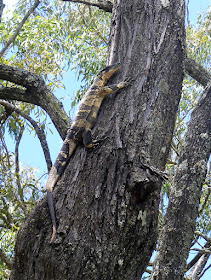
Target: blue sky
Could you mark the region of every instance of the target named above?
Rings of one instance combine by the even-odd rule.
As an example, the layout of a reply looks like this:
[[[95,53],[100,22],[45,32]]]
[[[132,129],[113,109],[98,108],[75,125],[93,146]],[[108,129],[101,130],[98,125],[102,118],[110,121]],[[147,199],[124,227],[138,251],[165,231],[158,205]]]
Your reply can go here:
[[[39,170],[37,173],[37,178],[44,174],[47,170],[42,150],[40,146],[39,140],[33,134],[31,135],[25,133],[21,142],[20,149],[20,160],[24,165],[28,165],[34,167]],[[55,92],[57,98],[61,99],[62,102],[66,111],[69,112],[71,103],[73,99],[74,94],[80,87],[80,81],[77,81],[75,76],[73,72],[69,71],[64,75],[64,83],[67,90],[60,89]],[[196,24],[197,20],[197,16],[201,13],[206,11],[211,4],[211,0],[189,0],[189,5],[188,9],[189,13],[189,20],[191,24]],[[47,135],[47,139],[51,153],[53,163],[62,145],[62,141],[56,130],[54,128],[51,124],[51,128],[53,132],[53,136],[49,131]],[[7,6],[7,8],[11,8],[14,3],[18,1],[15,0],[4,0]],[[14,151],[14,145],[13,141],[7,137],[7,143],[10,148]],[[205,280],[211,280],[211,272],[208,272],[200,279]],[[71,113],[71,118],[73,117],[73,113]],[[43,182],[43,188],[44,186],[44,180]]]
[[[201,13],[207,10],[210,5],[211,7],[211,0],[187,0],[185,1],[190,3],[188,5],[189,15],[189,19],[191,23],[195,24],[197,20],[197,16]]]

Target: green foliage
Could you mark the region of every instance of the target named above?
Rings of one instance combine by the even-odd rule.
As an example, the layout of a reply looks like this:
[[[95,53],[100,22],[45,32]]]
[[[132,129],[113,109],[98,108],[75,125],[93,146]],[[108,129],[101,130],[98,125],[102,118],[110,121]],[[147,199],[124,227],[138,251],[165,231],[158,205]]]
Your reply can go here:
[[[192,26],[188,26],[187,29],[187,47],[188,55],[199,62],[201,64],[209,69],[210,69],[211,46],[211,23],[210,25],[211,17],[211,9],[209,9],[207,13],[203,15],[199,15],[198,19],[198,23],[196,27]]]
[[[32,71],[41,75],[48,81],[48,85],[53,89],[63,86],[62,81],[63,72],[70,68],[76,70],[76,76],[82,76],[85,86],[89,83],[95,73],[105,65],[105,61],[107,49],[110,15],[101,11],[96,8],[87,7],[83,5],[69,3],[65,3],[60,1],[45,1],[26,23],[16,38],[10,51],[13,55],[8,58],[3,58],[3,63],[16,66],[22,68]],[[21,1],[13,14],[13,20],[9,19],[3,18],[0,29],[2,32],[2,36],[0,39],[0,43],[6,42],[17,27],[26,11],[28,1]]]
[[[56,88],[63,87],[62,81],[64,72],[70,68],[74,70],[78,78],[82,77],[83,84],[81,85],[81,89],[77,93],[72,105],[76,105],[83,95],[96,72],[104,66],[106,57],[109,28],[110,14],[105,13],[96,8],[87,7],[83,5],[62,2],[58,1],[45,1],[41,3],[35,13],[31,15],[29,19],[25,24],[9,49],[6,56],[0,59],[0,62],[28,70],[43,76],[49,86],[53,92]],[[3,17],[0,27],[2,34],[0,38],[0,43],[5,44],[16,29],[23,17],[31,6],[31,1],[21,0],[13,13],[13,20]],[[40,120],[39,115],[45,114],[38,106],[26,104],[24,110],[28,110],[26,114],[33,113],[38,119],[36,121],[42,125],[46,123],[46,116],[44,116],[44,120]],[[18,129],[15,118],[10,117],[5,125],[9,128],[9,132],[14,136]],[[30,125],[25,123],[29,129],[33,129]]]
[[[19,174],[16,173],[15,162],[15,156],[8,152],[3,142],[1,142],[0,149],[0,247],[10,261],[12,260],[12,254],[14,247],[16,234],[26,215],[32,210],[35,205],[37,200],[43,195],[40,189],[39,181],[35,179],[35,172],[32,168],[21,166],[20,169]],[[9,271],[2,260],[0,260],[0,279],[8,279]]]

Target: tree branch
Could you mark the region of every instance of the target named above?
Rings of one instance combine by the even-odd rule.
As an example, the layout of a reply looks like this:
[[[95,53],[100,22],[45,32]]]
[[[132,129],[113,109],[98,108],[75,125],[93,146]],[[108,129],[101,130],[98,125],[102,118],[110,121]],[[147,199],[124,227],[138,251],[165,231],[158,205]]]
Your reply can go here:
[[[3,48],[0,53],[0,57],[2,57],[4,53],[10,45],[15,39],[19,33],[21,29],[31,14],[36,8],[39,4],[40,2],[39,0],[35,0],[34,4],[29,10],[26,14],[23,19],[20,23],[16,29],[14,33],[8,41]]]
[[[199,279],[203,276],[206,271],[211,268],[211,263],[209,266],[204,269],[204,271],[202,271],[199,277]]]
[[[201,256],[197,262],[193,267],[190,273],[189,274],[187,279],[194,280],[198,280],[202,277],[200,276],[209,258],[210,254],[211,253],[206,253],[202,255]]]
[[[11,271],[12,265],[12,264],[10,260],[6,255],[2,249],[0,247],[0,257],[2,260],[7,266]]]
[[[210,238],[206,235],[198,231],[195,231],[195,234],[203,238],[207,241],[209,241],[209,243],[207,247],[210,247],[211,245],[211,238]]]
[[[108,1],[104,0],[106,1],[101,1],[99,0],[99,3],[90,2],[81,0],[61,0],[63,1],[67,1],[77,3],[85,4],[85,5],[98,7],[100,9],[104,10],[106,12],[110,12],[110,13],[112,12],[113,4],[112,2]]]
[[[22,69],[20,68],[10,66],[2,64],[0,64],[0,79],[8,81],[16,84],[26,88],[31,91],[35,90],[41,92],[48,90],[48,89],[43,78],[35,73],[30,72]]]
[[[159,241],[158,250],[155,261],[154,270],[150,279],[151,280],[158,279],[165,274],[166,279],[183,279],[186,261],[194,234],[194,227],[198,212],[198,204],[201,194],[201,189],[206,176],[207,162],[209,158],[211,149],[211,128],[210,124],[211,114],[211,84],[210,82],[203,93],[191,115],[191,119],[182,146],[178,165],[174,179],[174,184],[170,192],[169,203],[166,214],[164,218],[164,224]]]
[[[205,87],[207,86],[207,85],[211,80],[211,73],[210,73],[203,67],[194,60],[190,58],[187,57],[184,62],[185,71],[186,71],[188,75],[189,75],[194,79],[199,82],[199,83]]]
[[[10,155],[6,145],[5,140],[1,131],[1,126],[0,129],[0,140],[2,145],[0,147],[1,148],[0,151],[0,161],[2,156],[3,155],[6,155],[6,157],[4,156],[4,160],[2,161],[1,162],[1,166],[3,169],[4,170],[8,170],[6,169],[11,168],[10,157]],[[5,166],[4,161],[6,161],[7,166]]]
[[[66,132],[70,125],[70,121],[67,115],[64,110],[61,102],[54,96],[46,85],[44,79],[40,76],[34,73],[21,69],[1,64],[0,65],[0,79],[8,81],[16,84],[26,88],[26,90],[18,88],[6,87],[0,88],[0,98],[10,100],[17,100],[31,103],[40,106],[47,112],[59,133],[63,140],[66,136]]]
[[[210,246],[208,249],[202,248],[203,249],[195,248],[189,250],[196,251],[197,251],[203,254],[211,254]]]
[[[0,97],[1,99],[12,100],[20,101],[30,103],[36,105],[41,106],[38,98],[36,98],[36,94],[34,97],[28,90],[20,89],[22,88],[10,87],[0,87]]]
[[[29,116],[26,114],[21,110],[16,107],[8,102],[3,100],[0,100],[0,104],[4,106],[6,106],[10,108],[14,111],[16,112],[29,121],[34,128],[36,132],[40,142],[41,146],[43,150],[44,155],[46,162],[48,171],[50,171],[52,165],[51,156],[50,158],[50,153],[46,139],[43,129],[39,127],[35,121]]]
[[[23,135],[24,130],[24,126],[21,126],[21,128],[18,137],[16,141],[15,150],[15,170],[16,182],[18,190],[18,194],[20,198],[20,204],[21,208],[24,212],[26,215],[26,206],[25,208],[23,197],[22,198],[20,194],[21,192],[21,180],[19,172],[20,172],[19,163],[19,147],[21,139]]]
[[[3,15],[3,10],[5,6],[3,2],[3,0],[0,0],[0,22],[1,24],[2,13]]]

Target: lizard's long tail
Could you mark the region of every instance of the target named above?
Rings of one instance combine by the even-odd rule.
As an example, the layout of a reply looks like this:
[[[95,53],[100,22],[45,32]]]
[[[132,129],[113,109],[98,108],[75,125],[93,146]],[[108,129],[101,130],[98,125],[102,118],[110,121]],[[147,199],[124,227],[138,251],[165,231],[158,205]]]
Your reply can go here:
[[[49,190],[47,190],[47,199],[49,207],[49,209],[51,217],[53,227],[53,231],[52,235],[51,240],[50,242],[52,243],[55,237],[57,228],[56,225],[55,213],[54,208],[53,199],[52,192]]]
[[[47,180],[46,187],[47,195],[47,199],[53,227],[53,231],[52,235],[50,243],[51,241],[52,243],[55,237],[57,228],[56,223],[54,206],[52,193],[53,189],[64,170],[67,164],[68,160],[72,154],[76,147],[76,143],[73,141],[66,138],[64,142],[61,150],[54,164],[51,169]]]

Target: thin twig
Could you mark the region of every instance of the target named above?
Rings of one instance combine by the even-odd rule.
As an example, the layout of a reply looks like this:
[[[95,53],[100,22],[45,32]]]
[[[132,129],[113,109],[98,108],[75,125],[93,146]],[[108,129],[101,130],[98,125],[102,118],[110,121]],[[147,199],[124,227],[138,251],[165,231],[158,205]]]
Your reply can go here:
[[[3,196],[1,196],[1,200],[3,205],[3,209],[0,210],[4,213],[3,217],[2,215],[1,218],[5,223],[7,226],[11,226],[12,222],[13,221],[12,216],[9,211],[9,206],[7,202],[5,197]]]
[[[108,45],[108,42],[106,40],[97,29],[97,27],[96,22],[95,22],[91,12],[91,10],[89,7],[90,19],[91,21],[95,27],[95,33],[98,37],[99,35],[99,38],[101,38],[103,42],[107,45]]]
[[[211,254],[211,249],[210,251],[211,248],[206,249],[204,248],[202,249],[194,248],[189,250],[196,251],[197,251],[203,254]]]
[[[93,34],[99,37],[107,46],[108,44],[108,43],[105,39],[95,27],[94,32],[92,30],[91,32],[95,33]],[[78,10],[81,15],[84,25],[88,28],[89,28],[87,23],[86,22],[85,18],[83,14],[80,9],[80,7],[78,7]],[[90,18],[91,22],[95,25],[96,28],[96,25],[94,21],[92,20],[92,16],[90,13]],[[88,43],[90,42],[85,42],[87,43],[93,47],[93,44]]]
[[[211,238],[210,238],[204,234],[198,231],[195,231],[195,234],[205,239],[205,240],[210,242],[211,245]]]
[[[21,128],[18,137],[16,141],[15,150],[15,170],[16,182],[18,189],[18,193],[20,197],[21,205],[20,203],[21,208],[24,212],[26,215],[26,208],[24,204],[24,200],[23,197],[20,196],[21,188],[21,181],[20,177],[19,158],[19,147],[21,139],[23,135],[24,130],[24,126],[21,126]]]
[[[3,48],[0,53],[0,56],[1,58],[7,49],[15,39],[19,33],[25,23],[29,17],[33,12],[39,4],[40,2],[39,0],[35,0],[35,3],[34,4],[29,10],[26,14],[23,19],[20,23],[11,37],[8,41]]]
[[[4,154],[6,154],[6,157],[7,165],[6,169],[11,168],[10,157],[10,155],[5,142],[3,135],[0,129],[0,139],[4,150]],[[5,166],[4,164],[4,168],[5,170]],[[1,157],[1,153],[0,155]],[[1,150],[2,152],[2,149]]]
[[[52,163],[48,146],[45,135],[43,129],[39,127],[35,121],[29,116],[15,106],[8,102],[3,100],[0,100],[0,104],[1,104],[5,106],[10,106],[12,110],[13,110],[29,121],[34,128],[40,141],[42,147],[46,162],[48,170],[49,171],[50,171],[52,164]]]
[[[113,4],[112,2],[108,1],[98,1],[101,3],[87,2],[89,1],[77,0],[61,0],[63,1],[67,1],[77,3],[85,4],[85,5],[98,7],[98,8],[110,13],[112,12]]]

